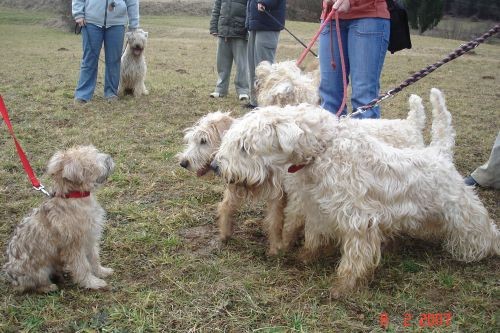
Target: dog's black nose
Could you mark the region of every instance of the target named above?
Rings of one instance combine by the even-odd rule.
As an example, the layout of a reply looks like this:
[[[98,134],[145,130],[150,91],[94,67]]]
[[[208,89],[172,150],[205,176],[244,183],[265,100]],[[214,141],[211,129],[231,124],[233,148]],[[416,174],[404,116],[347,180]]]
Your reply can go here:
[[[187,168],[189,164],[189,161],[187,160],[183,160],[180,162],[180,166],[184,168]]]
[[[210,168],[218,175],[220,175],[220,171],[219,166],[216,161],[212,161],[210,165]]]

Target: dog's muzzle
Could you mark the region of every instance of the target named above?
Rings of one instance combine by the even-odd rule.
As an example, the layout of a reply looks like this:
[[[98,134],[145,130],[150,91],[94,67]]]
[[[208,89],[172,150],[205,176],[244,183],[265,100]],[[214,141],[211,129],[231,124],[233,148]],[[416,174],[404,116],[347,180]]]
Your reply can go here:
[[[220,168],[216,161],[212,161],[210,165],[210,169],[218,176],[220,176],[221,175]]]

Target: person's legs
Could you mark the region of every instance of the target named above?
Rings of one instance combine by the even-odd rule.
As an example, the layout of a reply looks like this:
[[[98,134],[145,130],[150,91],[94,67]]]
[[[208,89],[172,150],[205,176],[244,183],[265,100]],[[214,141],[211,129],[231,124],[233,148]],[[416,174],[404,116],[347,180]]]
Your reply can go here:
[[[105,71],[104,98],[110,98],[118,95],[118,88],[120,76],[120,71],[121,59],[125,29],[125,26],[111,26],[105,30],[104,37],[105,59]]]
[[[338,42],[337,37],[335,22],[330,23],[325,26],[319,37],[319,46],[320,78],[319,93],[321,100],[321,106],[330,112],[336,114],[341,106],[343,98],[343,86],[342,69]],[[347,32],[348,20],[340,20],[341,39],[343,47],[344,59],[346,67],[346,77],[348,81],[350,67],[349,63],[347,41]],[[347,108],[345,107],[341,114],[345,116]],[[332,56],[332,52],[335,65],[333,67]]]
[[[489,160],[483,165],[477,168],[471,175],[474,181],[481,186],[486,187],[491,187],[496,189],[500,189],[500,131],[497,136],[490,154]]]
[[[248,66],[247,70],[248,70],[247,74],[248,78],[248,85],[250,89],[250,96],[255,95],[255,90],[254,86],[255,78],[255,68],[256,66],[254,53],[255,55],[255,43],[256,31],[249,31],[249,36],[247,44],[247,58]],[[251,106],[252,104],[256,106],[256,104],[253,104],[251,100],[249,103]]]
[[[252,44],[253,50],[252,54],[250,52],[248,53],[249,59],[249,65],[252,63],[252,68],[249,66],[248,71],[249,69],[251,80],[251,89],[250,104],[257,105],[257,103],[254,85],[255,79],[255,68],[260,62],[264,61],[268,61],[274,64],[276,51],[279,39],[279,31],[255,31],[252,37],[253,45]],[[251,62],[250,60],[250,56],[254,56]],[[251,42],[249,38],[249,46]]]
[[[220,96],[224,96],[228,94],[228,90],[231,71],[232,70],[233,56],[232,47],[233,39],[226,39],[222,37],[218,37],[217,54],[217,64],[218,80],[217,80],[215,92],[220,94]]]
[[[248,78],[248,74],[247,67],[248,69],[247,50],[247,41],[242,38],[234,38],[232,41],[232,52],[234,56],[234,60],[236,67],[235,84],[235,88],[238,95],[246,94],[247,96],[249,93]]]
[[[350,20],[348,36],[349,58],[351,73],[352,94],[351,99],[353,110],[368,103],[379,96],[380,86],[380,77],[389,41],[390,31],[390,22],[388,19],[374,18],[364,18],[362,19]],[[380,111],[378,106],[356,116],[359,118],[380,118]]]
[[[77,86],[75,90],[75,99],[87,101],[91,100],[94,92],[97,78],[99,56],[103,40],[104,33],[102,28],[99,27],[92,24],[88,24],[82,28],[82,40],[83,54],[80,69],[80,74]]]

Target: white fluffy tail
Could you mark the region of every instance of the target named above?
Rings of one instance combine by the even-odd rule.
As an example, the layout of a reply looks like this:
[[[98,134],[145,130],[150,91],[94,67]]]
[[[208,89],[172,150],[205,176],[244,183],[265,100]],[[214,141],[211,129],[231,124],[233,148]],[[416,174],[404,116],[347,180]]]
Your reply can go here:
[[[413,124],[416,130],[422,132],[425,126],[426,116],[424,107],[422,103],[422,98],[417,95],[412,94],[409,99],[409,106],[410,110],[406,119]]]
[[[452,117],[446,107],[444,96],[441,91],[432,87],[430,95],[430,100],[433,107],[432,111],[433,117],[432,127],[431,131],[432,137],[430,144],[433,147],[438,148],[440,152],[451,160],[453,159],[453,150],[455,143],[455,131],[452,125]]]

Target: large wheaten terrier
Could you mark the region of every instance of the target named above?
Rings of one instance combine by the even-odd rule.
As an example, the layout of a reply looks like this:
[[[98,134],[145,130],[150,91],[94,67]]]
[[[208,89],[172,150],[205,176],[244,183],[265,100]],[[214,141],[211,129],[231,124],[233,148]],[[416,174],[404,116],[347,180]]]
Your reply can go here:
[[[283,208],[286,203],[286,196],[280,191],[274,191],[282,184],[279,177],[273,180],[279,184],[262,183],[257,186],[251,186],[247,184],[228,184],[224,194],[224,198],[218,206],[218,224],[221,241],[226,241],[231,237],[233,229],[233,216],[239,207],[247,200],[266,200],[267,206],[267,211],[264,223],[269,239],[269,255],[276,255],[281,247]],[[222,138],[235,120],[229,113],[215,112],[202,117],[194,126],[187,129],[184,138],[186,145],[185,150],[177,156],[182,167],[194,172],[200,177],[210,171],[210,164],[219,148]],[[425,122],[425,114],[421,99],[417,96],[412,96],[409,101],[410,109],[407,119],[377,120],[373,121],[363,120],[352,120],[369,132],[384,141],[396,147],[424,147],[422,132]]]
[[[127,94],[131,94],[135,97],[138,97],[142,95],[148,95],[149,93],[144,84],[147,68],[144,52],[147,43],[148,33],[139,28],[137,30],[126,33],[127,44],[126,49],[121,59],[120,80],[118,90],[119,97]]]
[[[451,125],[451,117],[446,109],[443,96],[436,88],[430,94],[435,113],[446,120],[432,125],[432,143],[426,148],[395,148],[374,136],[352,119],[338,119],[325,110],[310,106],[306,108],[288,106],[283,109],[268,107],[246,114],[228,130],[211,166],[229,183],[256,185],[264,183],[279,183],[275,179],[292,168],[299,171],[285,178],[284,189],[288,195],[283,236],[283,242],[286,248],[288,239],[293,239],[296,225],[305,219],[305,249],[313,251],[331,241],[338,244],[342,254],[332,292],[334,296],[350,291],[368,278],[380,261],[382,241],[403,233],[417,238],[442,240],[445,247],[456,259],[469,262],[479,260],[491,254],[500,254],[500,233],[472,188],[465,185],[452,162],[452,149],[454,145],[454,131]]]
[[[261,107],[273,105],[285,106],[286,105],[297,105],[303,103],[307,103],[315,105],[319,104],[320,99],[318,94],[319,78],[319,70],[308,73],[303,72],[296,64],[295,61],[286,61],[271,64],[269,61],[263,61],[257,66],[255,71],[256,79],[255,86],[258,104]]]
[[[101,279],[111,274],[114,270],[100,266],[99,244],[105,219],[105,212],[96,199],[93,191],[104,182],[114,169],[114,163],[110,156],[100,152],[92,146],[80,146],[56,153],[49,161],[47,171],[54,181],[53,196],[36,209],[17,226],[7,248],[8,262],[3,266],[7,277],[18,291],[50,292],[58,289],[53,280],[61,278],[64,272],[69,272],[74,282],[85,288],[98,289],[106,287],[106,282]]]

